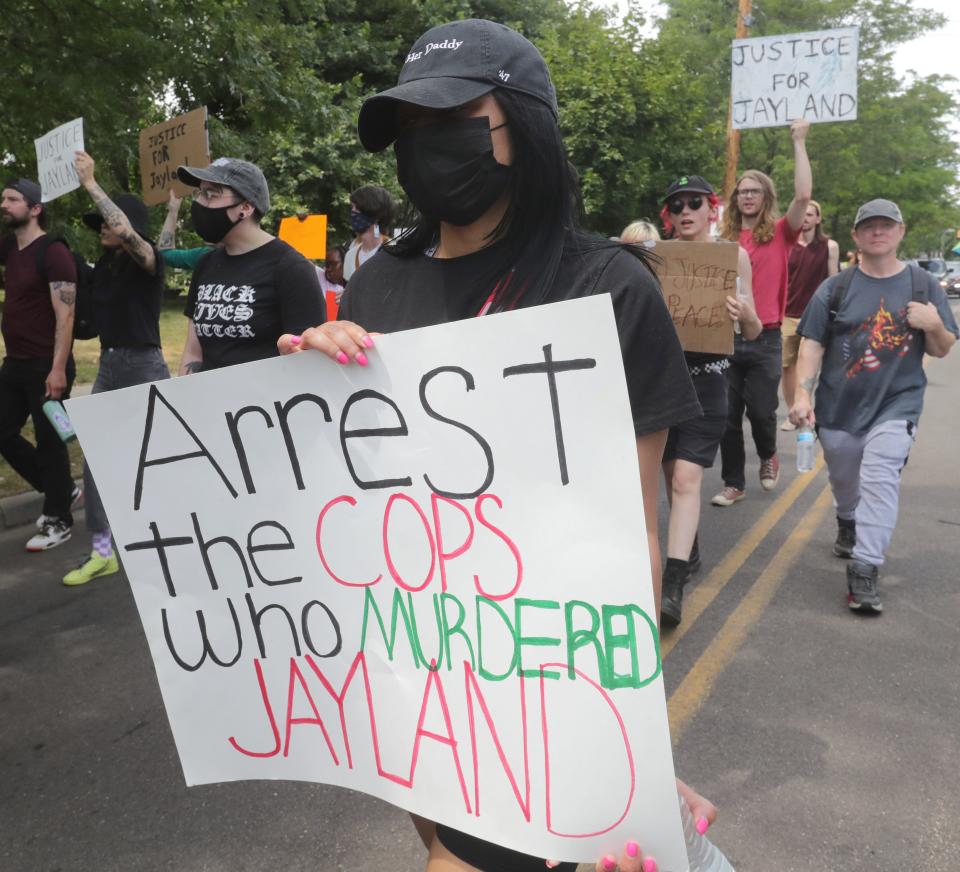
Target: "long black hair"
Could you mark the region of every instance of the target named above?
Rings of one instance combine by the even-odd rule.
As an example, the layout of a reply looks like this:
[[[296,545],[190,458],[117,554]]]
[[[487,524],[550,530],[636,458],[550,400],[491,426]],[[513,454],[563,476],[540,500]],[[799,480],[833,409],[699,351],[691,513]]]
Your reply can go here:
[[[578,174],[568,159],[557,121],[550,108],[540,100],[516,91],[498,88],[492,92],[505,116],[512,146],[513,162],[508,188],[510,195],[507,211],[489,238],[496,246],[490,269],[476,278],[481,287],[496,290],[493,311],[538,304],[546,300],[556,281],[564,255],[574,252],[621,246],[604,238],[584,231],[581,227],[583,213]],[[405,222],[409,229],[383,250],[400,257],[416,257],[435,246],[439,239],[439,222],[414,213]],[[644,252],[630,249],[639,259],[647,260]]]

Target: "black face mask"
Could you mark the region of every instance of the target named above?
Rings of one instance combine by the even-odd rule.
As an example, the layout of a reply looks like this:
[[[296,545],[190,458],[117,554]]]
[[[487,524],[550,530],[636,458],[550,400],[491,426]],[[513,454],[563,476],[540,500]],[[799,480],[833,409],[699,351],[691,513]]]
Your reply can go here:
[[[510,179],[511,167],[498,163],[494,157],[489,120],[486,116],[446,121],[404,130],[395,143],[398,181],[414,205],[425,217],[460,226],[469,225],[481,217],[501,195]]]
[[[224,207],[213,208],[204,206],[195,200],[191,203],[191,219],[195,230],[202,239],[213,244],[221,242],[226,235],[242,218],[232,221],[227,214],[227,209],[239,204],[234,203]]]

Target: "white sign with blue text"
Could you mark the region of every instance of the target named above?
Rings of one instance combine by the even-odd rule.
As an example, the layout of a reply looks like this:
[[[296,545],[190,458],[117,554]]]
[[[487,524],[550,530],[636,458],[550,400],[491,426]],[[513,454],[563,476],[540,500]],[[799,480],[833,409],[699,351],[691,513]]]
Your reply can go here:
[[[732,44],[732,125],[734,130],[789,125],[793,119],[806,119],[813,123],[856,120],[858,104],[857,77],[859,27],[850,27],[829,30],[734,40]]]

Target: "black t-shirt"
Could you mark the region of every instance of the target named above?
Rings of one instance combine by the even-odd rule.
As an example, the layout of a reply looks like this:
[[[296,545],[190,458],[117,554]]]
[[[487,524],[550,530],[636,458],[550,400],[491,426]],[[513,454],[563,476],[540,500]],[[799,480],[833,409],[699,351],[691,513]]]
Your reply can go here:
[[[106,251],[95,264],[92,282],[92,293],[95,323],[102,348],[161,346],[159,320],[164,289],[165,266],[161,255],[154,246],[156,266],[152,275],[138,265],[130,255],[121,250]]]
[[[555,285],[544,302],[556,302],[610,292],[612,297],[636,434],[645,435],[702,415],[675,329],[654,275],[632,254],[617,245],[579,250],[567,247]],[[491,290],[478,285],[476,275],[489,274],[490,258],[496,257],[495,245],[472,254],[452,259],[391,256],[386,249],[361,267],[351,278],[340,304],[339,317],[356,322],[368,331],[388,333],[473,317],[479,314]]]
[[[284,332],[298,334],[325,321],[325,306],[314,265],[286,243],[277,238],[259,247],[240,255],[228,255],[224,249],[215,249],[201,259],[194,270],[184,313],[193,320],[203,353],[203,369],[210,369],[268,358],[279,354],[275,343]]]

